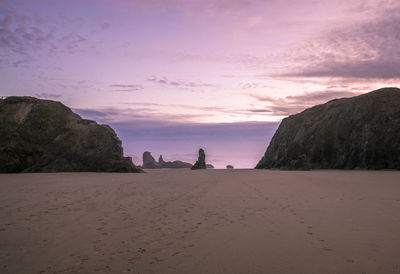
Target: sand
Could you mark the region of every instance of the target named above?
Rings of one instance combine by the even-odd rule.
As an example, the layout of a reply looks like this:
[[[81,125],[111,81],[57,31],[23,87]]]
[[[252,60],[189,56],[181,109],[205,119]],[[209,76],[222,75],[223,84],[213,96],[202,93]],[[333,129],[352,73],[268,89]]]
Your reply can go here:
[[[309,172],[254,170],[156,170],[143,174],[108,174],[94,173],[26,174],[0,175],[0,273],[233,273],[400,273],[400,172],[390,171],[313,171]]]

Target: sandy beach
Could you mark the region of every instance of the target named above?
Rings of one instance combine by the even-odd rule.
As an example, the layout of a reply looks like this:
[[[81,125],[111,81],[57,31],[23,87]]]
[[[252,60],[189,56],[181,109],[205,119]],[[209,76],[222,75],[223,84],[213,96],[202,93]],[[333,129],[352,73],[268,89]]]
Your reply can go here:
[[[313,171],[309,172],[257,170],[153,170],[144,174],[80,173],[40,174],[0,174],[0,273],[245,273],[400,273],[400,171]]]

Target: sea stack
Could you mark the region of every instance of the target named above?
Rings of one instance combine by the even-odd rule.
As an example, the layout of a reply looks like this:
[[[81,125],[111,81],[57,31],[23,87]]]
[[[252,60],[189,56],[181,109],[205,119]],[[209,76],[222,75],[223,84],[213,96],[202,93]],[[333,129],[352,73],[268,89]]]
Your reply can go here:
[[[330,102],[307,109],[300,113],[283,119],[277,131],[273,137],[265,154],[256,167],[260,169],[264,168],[295,169],[400,169],[400,88],[384,88],[355,97],[332,100]]]
[[[93,121],[83,119],[61,103],[49,100],[42,100],[31,97],[10,97],[0,100],[0,172],[5,173],[30,172],[142,172],[132,162],[131,157],[124,157],[121,142],[112,128],[106,125],[100,125]]]
[[[195,164],[190,168],[193,170],[202,169],[206,169],[205,154],[204,150],[202,148],[200,149],[199,150],[199,154],[198,159]]]
[[[163,167],[161,166],[165,165],[166,162],[164,161],[162,155],[160,155],[159,158],[158,162],[159,166]]]
[[[234,166],[232,165],[227,165],[226,168],[229,169],[234,169]]]
[[[145,169],[154,169],[159,168],[159,164],[155,161],[154,157],[152,156],[150,152],[146,151],[145,150],[142,157],[143,163],[142,167]]]
[[[145,169],[151,169],[172,168],[174,169],[179,168],[191,168],[192,164],[177,160],[172,162],[170,161],[165,162],[161,154],[159,157],[158,163],[153,157],[150,152],[147,151],[143,153],[143,166],[141,166]]]

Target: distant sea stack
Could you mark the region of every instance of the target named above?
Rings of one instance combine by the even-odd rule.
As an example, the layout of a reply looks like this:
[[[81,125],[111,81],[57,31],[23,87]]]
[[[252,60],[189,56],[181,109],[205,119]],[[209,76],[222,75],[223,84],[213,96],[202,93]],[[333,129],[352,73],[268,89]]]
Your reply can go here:
[[[134,165],[130,157],[123,157],[123,151],[120,140],[112,128],[106,125],[99,125],[93,121],[83,119],[61,103],[48,100],[42,100],[31,97],[10,97],[0,100],[0,172],[6,173],[27,172],[140,172],[141,170]]]
[[[293,169],[400,169],[400,89],[394,88],[384,88],[369,93],[354,97],[333,100],[325,104],[315,106],[295,115],[283,119],[265,154],[256,167],[257,169],[268,168]]]
[[[203,149],[200,149],[199,152],[198,160],[196,162],[191,168],[193,170],[201,169],[205,169],[207,168],[206,166],[205,157],[205,153]]]
[[[191,168],[192,164],[184,162],[177,160],[172,162],[170,161],[165,162],[161,154],[159,157],[158,163],[151,154],[151,153],[147,151],[143,153],[143,166],[141,166],[145,169],[149,169],[170,168]]]
[[[150,152],[146,151],[147,152],[144,152],[142,157],[143,161],[143,163],[142,168],[147,169],[152,169],[159,168],[158,162],[156,162],[156,161],[153,156],[152,156]]]
[[[234,166],[230,165],[227,165],[226,168],[229,169],[234,169]]]
[[[206,164],[206,168],[209,169],[214,169],[214,166],[211,164]]]
[[[166,163],[163,159],[162,155],[159,156],[159,161],[158,162],[160,166],[162,166]]]

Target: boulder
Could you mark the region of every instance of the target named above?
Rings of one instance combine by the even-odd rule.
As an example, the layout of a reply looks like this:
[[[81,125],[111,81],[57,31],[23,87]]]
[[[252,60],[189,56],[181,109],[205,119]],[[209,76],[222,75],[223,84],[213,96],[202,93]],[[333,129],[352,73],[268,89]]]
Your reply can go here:
[[[31,97],[9,97],[0,100],[0,172],[6,173],[25,172],[140,172],[141,170],[134,165],[130,157],[124,157],[121,142],[112,128],[106,125],[100,125],[93,121],[83,119],[61,103],[49,100],[42,100]]]
[[[206,168],[209,169],[214,169],[214,166],[211,164],[206,164]]]
[[[234,169],[234,166],[230,165],[227,165],[226,168],[229,169]]]
[[[198,159],[195,164],[191,167],[192,170],[201,169],[206,169],[205,154],[204,150],[202,148],[200,149],[199,150],[199,154]]]
[[[264,156],[259,162],[256,168],[300,169],[304,170],[313,169],[400,169],[400,90],[396,88],[384,88],[355,97],[332,100],[330,102],[307,109],[300,113],[283,119],[278,129],[272,139]]]

